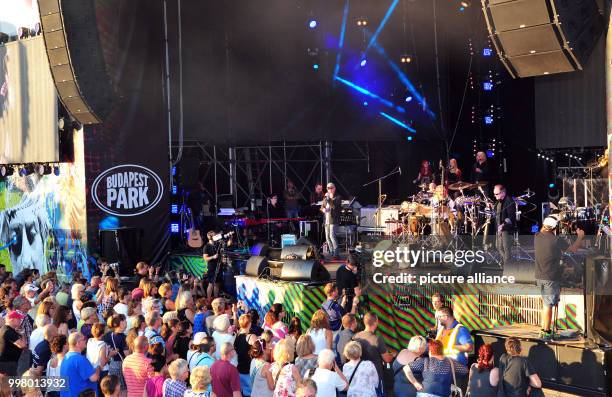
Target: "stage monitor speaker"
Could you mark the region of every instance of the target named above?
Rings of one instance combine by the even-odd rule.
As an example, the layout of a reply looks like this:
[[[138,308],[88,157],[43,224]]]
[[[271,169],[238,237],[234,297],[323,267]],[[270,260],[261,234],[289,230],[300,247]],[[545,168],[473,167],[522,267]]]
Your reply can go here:
[[[282,248],[280,260],[294,260],[296,259],[303,260],[315,259],[315,251],[313,246],[309,245],[296,245],[292,246],[286,246]]]
[[[38,0],[39,9],[43,34],[51,71],[59,97],[65,108],[75,120],[84,125],[101,123],[110,112],[114,95],[114,90],[106,66],[100,42],[96,15],[95,0]]]
[[[281,280],[288,281],[302,281],[325,282],[330,280],[330,274],[320,262],[313,260],[286,260],[282,268],[281,276]]]
[[[143,230],[139,228],[129,227],[122,227],[113,229],[103,229],[99,231],[100,249],[100,255],[105,258],[111,263],[118,262],[120,266],[119,271],[122,276],[133,276],[136,264],[142,260],[142,248]]]
[[[484,14],[490,37],[503,64],[514,78],[544,75],[582,70],[604,28],[604,22],[596,0],[482,0]]]
[[[258,277],[264,273],[264,271],[268,266],[268,261],[266,257],[262,256],[251,256],[248,260],[246,265],[245,274],[249,276],[253,276]]]
[[[258,256],[262,256],[267,257],[270,249],[267,243],[258,243],[257,244],[253,246],[250,250],[250,254],[253,255]]]

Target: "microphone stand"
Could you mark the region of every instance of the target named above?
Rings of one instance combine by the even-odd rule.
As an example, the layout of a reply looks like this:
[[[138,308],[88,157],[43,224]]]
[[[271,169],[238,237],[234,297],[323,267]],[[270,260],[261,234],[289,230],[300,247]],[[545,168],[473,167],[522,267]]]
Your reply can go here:
[[[381,210],[383,202],[382,187],[382,181],[387,178],[395,174],[400,173],[400,167],[398,167],[391,172],[381,177],[371,181],[361,186],[365,187],[378,182],[378,200],[377,215],[376,224],[377,228],[381,228]]]

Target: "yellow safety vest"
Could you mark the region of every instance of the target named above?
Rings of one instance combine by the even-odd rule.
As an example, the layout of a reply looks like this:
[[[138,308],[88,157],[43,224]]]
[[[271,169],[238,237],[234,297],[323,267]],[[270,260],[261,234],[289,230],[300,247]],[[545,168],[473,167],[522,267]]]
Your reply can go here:
[[[459,355],[463,354],[454,348],[456,341],[458,333],[461,327],[463,327],[461,323],[457,323],[457,324],[453,329],[448,339],[446,339],[446,344],[442,339],[442,335],[445,328],[439,328],[435,339],[443,342],[444,351],[444,356],[457,360]]]

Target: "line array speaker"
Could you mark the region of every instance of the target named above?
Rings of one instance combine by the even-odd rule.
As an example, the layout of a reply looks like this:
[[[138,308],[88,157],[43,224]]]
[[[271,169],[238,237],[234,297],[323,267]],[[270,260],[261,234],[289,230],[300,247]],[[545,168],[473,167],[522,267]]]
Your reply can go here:
[[[264,271],[268,266],[268,261],[266,257],[253,255],[248,260],[246,265],[245,274],[249,276],[253,276],[258,277],[264,273]]]
[[[84,125],[101,123],[110,111],[114,91],[109,77],[106,68],[98,34],[94,0],[81,0],[77,1],[63,0],[38,0],[42,29],[52,76],[60,99],[66,109],[75,120]]]
[[[490,37],[502,62],[513,77],[526,77],[582,70],[592,51],[594,46],[604,27],[603,17],[595,0],[482,0],[483,11]]]

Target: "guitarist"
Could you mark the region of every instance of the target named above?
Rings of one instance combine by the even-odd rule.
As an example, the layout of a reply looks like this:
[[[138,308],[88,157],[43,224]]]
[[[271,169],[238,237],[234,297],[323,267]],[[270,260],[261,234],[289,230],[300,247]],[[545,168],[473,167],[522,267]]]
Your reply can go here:
[[[220,268],[221,265],[219,259],[220,244],[214,242],[213,237],[215,236],[215,232],[211,230],[207,232],[207,237],[208,241],[203,250],[203,258],[207,263],[207,273],[206,277],[208,282],[207,291],[207,297],[217,297],[219,294],[219,289],[222,278],[222,272]]]

